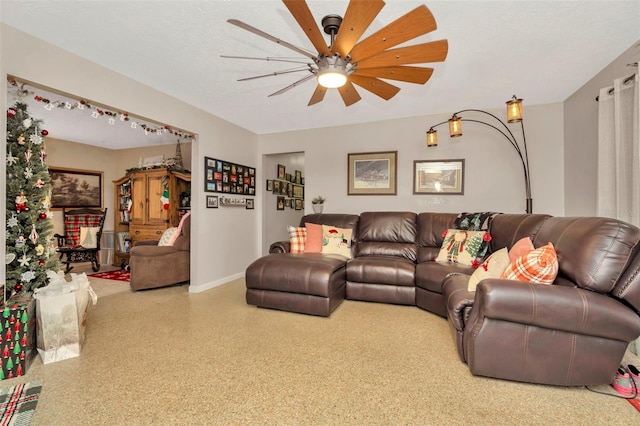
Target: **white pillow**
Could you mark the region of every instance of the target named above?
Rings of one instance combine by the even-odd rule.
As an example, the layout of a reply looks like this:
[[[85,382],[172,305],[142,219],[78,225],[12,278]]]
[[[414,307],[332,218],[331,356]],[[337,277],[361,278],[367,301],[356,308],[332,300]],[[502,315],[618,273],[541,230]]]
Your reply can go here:
[[[475,291],[478,283],[484,279],[489,278],[501,278],[503,273],[510,264],[510,260],[507,248],[502,248],[492,254],[474,271],[469,280],[468,285],[468,291]]]
[[[158,246],[169,246],[173,244],[172,239],[178,228],[176,227],[172,227],[165,230],[158,244]]]
[[[97,233],[100,229],[100,227],[80,227],[80,240],[79,244],[85,248],[97,248]]]

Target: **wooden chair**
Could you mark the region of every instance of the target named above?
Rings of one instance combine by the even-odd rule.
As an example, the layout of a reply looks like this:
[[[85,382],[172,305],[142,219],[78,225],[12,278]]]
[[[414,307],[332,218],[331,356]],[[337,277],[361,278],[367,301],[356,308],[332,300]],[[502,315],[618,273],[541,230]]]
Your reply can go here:
[[[57,239],[58,246],[56,250],[60,255],[60,261],[66,265],[65,273],[68,273],[74,268],[69,265],[72,263],[91,262],[92,270],[97,273],[100,268],[100,264],[98,254],[100,250],[100,243],[104,222],[106,216],[107,208],[103,210],[83,208],[81,209],[68,210],[63,209],[64,235],[54,234]]]

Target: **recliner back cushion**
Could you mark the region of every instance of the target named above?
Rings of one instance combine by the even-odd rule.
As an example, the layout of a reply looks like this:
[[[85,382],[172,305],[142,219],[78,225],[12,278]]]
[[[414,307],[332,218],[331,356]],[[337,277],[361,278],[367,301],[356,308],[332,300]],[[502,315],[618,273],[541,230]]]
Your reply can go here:
[[[367,256],[393,256],[400,257],[416,262],[417,214],[410,212],[365,212],[360,215],[357,237],[356,257]]]
[[[607,293],[612,290],[625,270],[630,260],[637,254],[640,235],[640,229],[632,225],[615,219],[600,217],[554,217],[548,219],[544,222],[533,240],[534,246],[539,247],[550,242],[554,245],[559,260],[559,276],[563,276],[571,280],[580,287],[602,293]]]
[[[417,219],[418,230],[417,241],[418,247],[417,260],[419,263],[429,261],[433,261],[437,256],[444,240],[443,234],[447,229],[454,228],[454,223],[458,215],[454,213],[438,213],[425,212],[418,214]]]
[[[489,252],[493,253],[505,247],[510,250],[518,240],[524,237],[529,237],[533,238],[544,222],[551,216],[544,214],[499,214],[494,217],[489,231],[492,238],[489,245]]]

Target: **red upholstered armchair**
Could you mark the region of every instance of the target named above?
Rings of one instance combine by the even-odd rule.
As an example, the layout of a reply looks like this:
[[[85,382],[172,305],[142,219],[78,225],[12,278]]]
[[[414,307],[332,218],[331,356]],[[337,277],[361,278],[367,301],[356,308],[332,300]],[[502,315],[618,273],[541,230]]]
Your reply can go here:
[[[60,261],[66,265],[65,273],[69,273],[73,268],[70,263],[91,262],[93,272],[98,272],[100,268],[100,264],[98,254],[100,250],[100,241],[107,210],[107,207],[103,210],[89,209],[63,210],[64,231],[64,235],[54,234],[57,239],[57,251],[60,257]]]

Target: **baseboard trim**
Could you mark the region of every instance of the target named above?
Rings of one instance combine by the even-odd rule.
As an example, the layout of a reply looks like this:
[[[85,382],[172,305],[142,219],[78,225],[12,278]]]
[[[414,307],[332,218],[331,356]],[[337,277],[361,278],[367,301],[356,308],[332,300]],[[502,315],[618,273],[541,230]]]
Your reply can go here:
[[[245,274],[244,272],[239,272],[239,273],[229,276],[213,281],[205,283],[196,287],[192,283],[189,287],[189,293],[199,293],[231,282],[241,278],[244,278]]]

